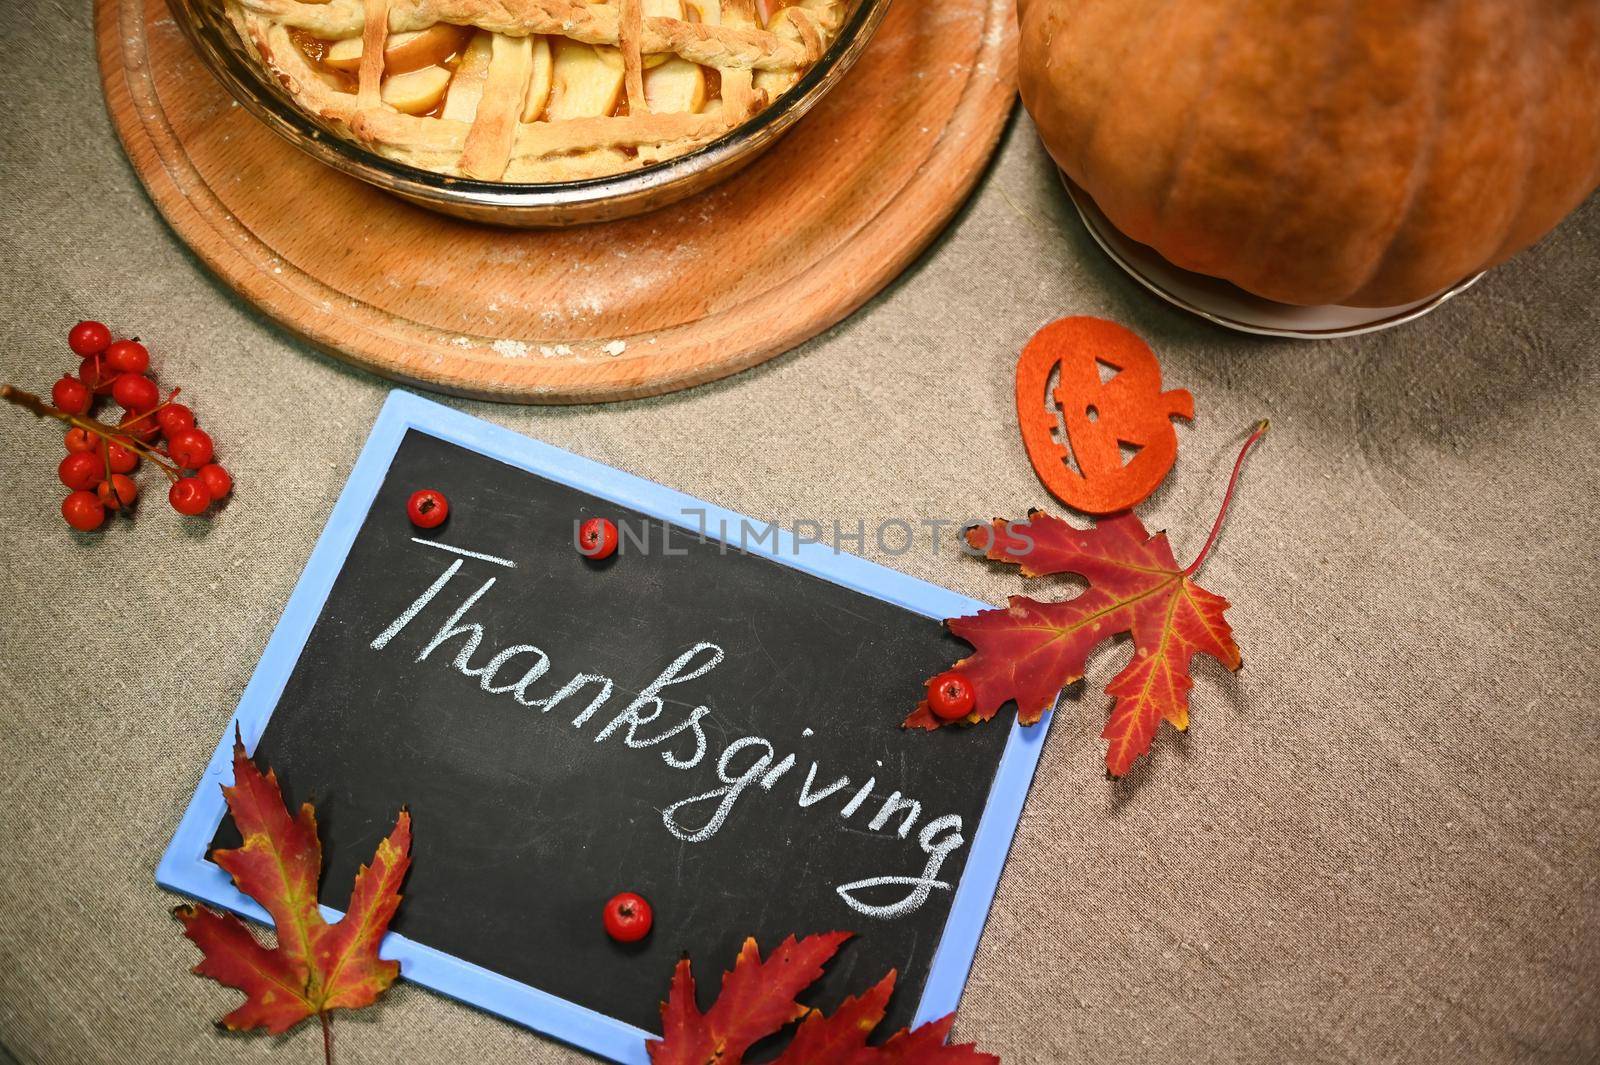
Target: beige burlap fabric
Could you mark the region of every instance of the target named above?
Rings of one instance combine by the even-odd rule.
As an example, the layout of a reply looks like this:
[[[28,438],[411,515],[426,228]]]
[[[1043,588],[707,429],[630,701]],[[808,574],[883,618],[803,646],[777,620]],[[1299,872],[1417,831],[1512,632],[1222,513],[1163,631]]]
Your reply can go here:
[[[983,518],[1046,502],[1021,450],[1010,398],[1015,352],[1039,325],[1069,312],[1108,315],[1140,331],[1161,354],[1169,383],[1193,390],[1199,408],[1174,475],[1145,511],[1186,559],[1200,546],[1243,431],[1261,415],[1274,420],[1203,580],[1229,599],[1245,671],[1198,664],[1190,734],[1163,729],[1152,757],[1119,785],[1102,776],[1103,686],[1129,650],[1117,644],[1094,656],[1086,689],[1057,716],[963,1003],[957,1032],[1016,1062],[1583,1062],[1600,1058],[1600,652],[1596,436],[1600,429],[1600,202],[1592,202],[1548,240],[1424,322],[1373,337],[1316,344],[1254,340],[1219,331],[1155,302],[1113,269],[1078,228],[1023,117],[971,205],[909,273],[838,329],[751,373],[675,396],[608,407],[545,410],[462,403],[463,410],[765,519]],[[27,417],[0,411],[5,514],[0,523],[0,1040],[23,1064],[311,1062],[321,1053],[310,1027],[280,1040],[221,1036],[210,1027],[236,995],[187,973],[195,959],[151,873],[354,459],[387,385],[300,346],[218,286],[166,229],[122,158],[100,103],[86,3],[16,5],[2,21],[3,378],[37,387],[63,370],[65,327],[87,315],[142,334],[205,416],[238,480],[240,497],[215,523],[184,525],[163,508],[97,538],[74,538],[57,518],[57,434]],[[583,1056],[426,991],[403,984],[377,1008],[336,1022],[345,1064],[574,1062]],[[1017,589],[1015,579],[974,562],[922,551],[884,562],[992,602]]]

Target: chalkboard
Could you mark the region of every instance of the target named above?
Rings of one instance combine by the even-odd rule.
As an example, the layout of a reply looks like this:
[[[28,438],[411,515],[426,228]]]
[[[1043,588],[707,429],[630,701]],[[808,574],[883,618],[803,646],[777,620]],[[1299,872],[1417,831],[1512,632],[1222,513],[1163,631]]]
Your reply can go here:
[[[895,968],[901,977],[884,1031],[953,1009],[1037,753],[1037,742],[1001,725],[925,733],[897,728],[927,678],[963,652],[936,621],[959,597],[551,449],[402,393],[391,399],[278,632],[238,716],[259,760],[276,770],[292,802],[315,799],[326,856],[322,902],[338,907],[402,804],[414,816],[414,863],[391,939],[423,953],[403,974],[621,1060],[640,1060],[677,958],[695,959],[705,1006],[747,935],[769,949],[787,935],[846,929],[857,933],[805,1001],[828,1010]],[[238,844],[208,771],[158,877],[163,883],[250,913],[249,901],[219,890],[209,848]],[[618,945],[601,928],[603,901],[625,889],[652,901],[656,927],[642,944]],[[578,521],[608,516],[623,532],[619,554],[601,563],[585,559],[574,546]],[[440,489],[451,501],[448,521],[424,532],[407,521],[405,499],[419,486]]]

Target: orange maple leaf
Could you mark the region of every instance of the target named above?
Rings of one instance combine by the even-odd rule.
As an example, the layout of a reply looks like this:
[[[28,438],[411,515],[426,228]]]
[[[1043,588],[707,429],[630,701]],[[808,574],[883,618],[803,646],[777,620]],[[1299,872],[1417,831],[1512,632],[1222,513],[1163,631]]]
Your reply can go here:
[[[764,962],[754,938],[746,939],[733,969],[724,974],[721,991],[712,1009],[704,1013],[699,1010],[689,959],[681,960],[675,970],[667,1002],[662,1005],[663,1039],[647,1044],[652,1065],[740,1065],[749,1046],[803,1017],[794,1037],[774,1065],[998,1065],[999,1059],[967,1045],[950,1046],[945,1043],[954,1015],[897,1033],[880,1046],[868,1046],[867,1039],[882,1020],[897,977],[893,970],[863,996],[848,999],[830,1016],[796,1002],[796,996],[821,976],[823,966],[849,937],[849,933],[835,932],[798,939],[790,935]]]
[[[399,889],[410,863],[410,814],[402,808],[392,834],[380,843],[371,865],[360,867],[345,917],[330,926],[318,910],[317,890],[323,858],[312,804],[307,803],[291,818],[274,772],[261,773],[236,737],[234,752],[234,784],[222,790],[244,844],[240,848],[214,851],[213,860],[231,875],[235,885],[269,911],[276,929],[278,946],[264,947],[239,918],[194,905],[181,905],[173,911],[204,956],[193,972],[245,992],[246,1001],[222,1019],[219,1025],[235,1032],[262,1027],[277,1035],[316,1014],[322,1021],[326,1056],[331,1063],[330,1010],[359,1008],[371,1004],[399,975],[399,963],[378,958],[378,947],[400,903]]]
[[[1164,532],[1151,536],[1131,510],[1114,515],[1085,530],[1032,510],[1028,522],[1015,525],[1002,519],[967,530],[968,542],[992,560],[1018,565],[1028,578],[1072,572],[1088,580],[1089,589],[1073,599],[1045,604],[1025,596],[1011,596],[1007,608],[946,620],[950,631],[975,647],[975,653],[954,665],[973,689],[973,711],[955,721],[941,720],[924,698],[902,725],[931,730],[947,724],[987,722],[1006,702],[1015,700],[1022,724],[1036,723],[1065,686],[1082,678],[1088,653],[1102,641],[1124,631],[1133,637],[1134,657],[1104,690],[1115,698],[1112,712],[1101,737],[1109,741],[1106,758],[1108,776],[1120,777],[1149,749],[1161,719],[1187,730],[1191,659],[1198,653],[1210,655],[1235,672],[1243,663],[1224,614],[1230,604],[1192,579],[1217,539],[1246,455],[1270,427],[1265,419],[1257,424],[1239,451],[1214,524],[1197,558],[1187,567],[1179,568]]]
[[[1002,519],[968,532],[969,543],[978,548],[993,533],[986,553],[990,559],[1017,564],[1027,578],[1074,572],[1089,581],[1089,588],[1074,599],[1043,604],[1025,596],[1011,596],[1008,607],[947,621],[950,631],[975,647],[976,653],[955,664],[974,687],[975,703],[969,721],[989,720],[1008,701],[1015,700],[1022,723],[1036,723],[1066,685],[1082,678],[1088,653],[1101,642],[1120,632],[1131,632],[1136,653],[1106,688],[1116,704],[1101,738],[1108,739],[1107,772],[1119,777],[1149,748],[1159,722],[1164,719],[1180,730],[1188,728],[1189,661],[1197,652],[1212,655],[1233,671],[1241,667],[1241,656],[1224,615],[1228,601],[1198,586],[1176,562],[1164,532],[1152,537],[1131,511],[1109,518],[1086,530],[1035,511],[1022,533]],[[923,700],[904,724],[931,730],[945,724]]]

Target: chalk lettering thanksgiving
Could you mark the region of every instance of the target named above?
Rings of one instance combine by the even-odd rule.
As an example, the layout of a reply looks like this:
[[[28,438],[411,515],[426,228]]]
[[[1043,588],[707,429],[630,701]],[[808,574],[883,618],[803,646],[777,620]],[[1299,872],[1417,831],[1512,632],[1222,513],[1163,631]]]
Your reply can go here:
[[[750,789],[759,789],[841,822],[864,817],[868,829],[907,842],[907,867],[835,886],[842,901],[861,914],[890,920],[919,910],[934,891],[951,889],[938,875],[946,857],[964,845],[962,817],[950,813],[922,821],[922,803],[895,790],[874,807],[869,804],[878,781],[871,773],[853,788],[851,775],[825,773],[814,759],[802,773],[795,753],[780,754],[769,739],[751,734],[729,742],[715,757],[716,787],[686,797],[662,810],[663,825],[675,838],[695,844],[711,839],[741,807]],[[708,738],[702,723],[714,710],[703,703],[682,714],[676,707],[694,704],[694,698],[675,691],[671,710],[661,693],[706,676],[725,658],[725,648],[704,641],[690,645],[622,706],[612,702],[613,678],[579,671],[558,686],[546,678],[553,666],[546,652],[528,643],[480,653],[485,627],[469,618],[476,605],[493,590],[497,579],[491,576],[470,592],[422,643],[428,624],[419,626],[415,662],[423,663],[454,646],[454,657],[433,659],[476,681],[483,692],[509,696],[521,705],[547,714],[559,710],[576,729],[592,728],[595,744],[618,738],[627,750],[655,750],[668,767],[689,773],[708,761]],[[383,652],[424,615],[463,569],[464,559],[457,559],[370,643],[374,651]],[[914,845],[908,841],[920,821]]]

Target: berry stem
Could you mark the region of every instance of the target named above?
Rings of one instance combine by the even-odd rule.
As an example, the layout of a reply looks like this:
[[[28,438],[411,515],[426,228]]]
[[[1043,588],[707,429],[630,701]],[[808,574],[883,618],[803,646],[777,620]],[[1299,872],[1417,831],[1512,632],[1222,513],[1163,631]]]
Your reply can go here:
[[[115,442],[147,458],[160,469],[168,477],[169,481],[176,482],[180,477],[178,467],[168,462],[162,452],[131,436],[122,436],[116,438]]]
[[[178,468],[166,461],[163,453],[132,436],[118,436],[114,442],[147,458],[163,472],[172,483],[180,479]],[[111,431],[116,432],[122,430],[120,426]]]
[[[36,395],[4,384],[0,389],[0,397],[16,405],[22,406],[30,410],[38,417],[54,417],[61,420],[68,420],[72,417],[46,403]]]
[[[39,417],[50,417],[98,436],[105,444],[115,443],[128,448],[148,458],[174,482],[179,479],[177,467],[168,462],[161,453],[130,437],[121,435],[120,427],[108,425],[87,416],[68,414],[45,402],[38,396],[7,384],[0,386],[0,398],[27,409]]]
[[[125,430],[143,420],[154,416],[162,409],[170,405],[174,399],[181,391],[181,388],[174,388],[167,398],[156,406],[136,416],[120,422],[117,428]]]
[[[1227,513],[1244,460],[1251,449],[1268,430],[1270,424],[1267,419],[1262,419],[1255,427],[1253,431],[1243,444],[1237,457],[1215,521],[1206,541],[1197,556],[1183,572],[1184,577],[1190,577],[1199,569],[1215,543]]]

